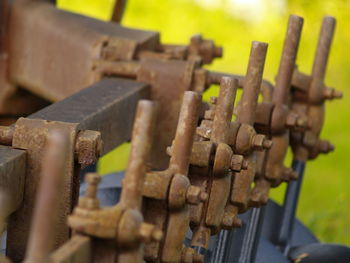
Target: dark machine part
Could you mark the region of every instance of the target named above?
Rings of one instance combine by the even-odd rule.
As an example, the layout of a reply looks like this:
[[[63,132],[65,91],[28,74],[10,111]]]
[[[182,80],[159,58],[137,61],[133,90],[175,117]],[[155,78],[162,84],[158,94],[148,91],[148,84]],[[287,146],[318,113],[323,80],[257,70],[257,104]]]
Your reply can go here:
[[[205,262],[216,263],[239,263],[244,262],[267,263],[267,262],[290,263],[290,260],[300,258],[306,263],[327,262],[335,262],[346,263],[348,259],[350,249],[345,246],[319,243],[315,236],[299,221],[294,218],[291,222],[293,226],[289,242],[291,249],[288,256],[285,256],[277,246],[279,234],[279,230],[275,225],[281,225],[284,220],[284,208],[271,201],[268,204],[265,208],[265,216],[263,221],[258,224],[262,228],[261,235],[257,243],[257,247],[253,248],[257,250],[255,261],[251,257],[252,253],[244,246],[246,235],[248,224],[244,223],[242,228],[229,231],[224,230],[218,235],[212,237],[209,243],[209,249],[206,253],[207,257]],[[97,195],[101,202],[102,207],[113,205],[119,201],[121,189],[121,183],[125,173],[122,172],[105,175],[102,179]],[[244,214],[239,215],[243,222],[248,222],[254,210],[250,210]],[[86,184],[82,183],[80,190],[80,195],[84,195],[86,190]],[[319,261],[321,256],[329,261]],[[305,253],[310,253],[309,258],[305,257]],[[191,232],[187,236],[189,242]]]
[[[299,200],[299,196],[304,175],[305,163],[301,161],[294,160],[292,164],[293,170],[297,172],[299,176],[297,180],[289,183],[287,188],[283,205],[283,210],[282,219],[279,232],[277,243],[279,248],[280,248],[284,255],[288,255],[288,252],[290,248],[290,242],[291,234],[293,233],[294,221],[296,217],[296,213],[297,205]]]

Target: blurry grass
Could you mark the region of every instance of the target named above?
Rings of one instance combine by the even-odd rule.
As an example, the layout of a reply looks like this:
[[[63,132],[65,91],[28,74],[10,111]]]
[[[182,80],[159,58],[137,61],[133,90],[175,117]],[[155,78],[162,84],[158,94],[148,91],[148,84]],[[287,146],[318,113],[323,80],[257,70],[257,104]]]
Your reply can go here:
[[[215,39],[216,43],[223,45],[225,49],[224,58],[216,61],[209,68],[215,70],[245,74],[250,48],[250,44],[252,40],[268,42],[269,46],[264,75],[266,79],[273,80],[277,71],[289,13],[297,14],[305,18],[304,27],[298,57],[299,69],[306,73],[310,72],[312,65],[319,29],[324,15],[331,14],[337,18],[338,23],[329,63],[326,80],[327,84],[336,87],[344,92],[345,99],[327,104],[327,111],[326,124],[321,136],[330,139],[337,147],[335,152],[326,156],[321,156],[315,161],[308,163],[297,216],[323,241],[345,243],[350,245],[350,211],[349,207],[350,195],[350,178],[346,175],[350,169],[350,162],[348,157],[350,152],[349,123],[350,106],[347,102],[347,96],[349,92],[348,83],[350,83],[350,52],[347,50],[350,44],[350,35],[347,30],[350,25],[350,1],[340,0],[327,1],[289,0],[285,12],[271,13],[264,20],[257,23],[244,21],[234,17],[220,7],[206,8],[199,6],[197,2],[186,0],[150,0],[146,1],[136,0],[129,0],[123,24],[131,27],[161,31],[162,42],[187,43],[192,34],[202,32],[205,37]],[[109,18],[112,0],[58,0],[60,6],[75,11],[81,10],[85,14],[92,15],[105,20]],[[129,146],[125,145],[113,153],[108,155],[101,160],[100,167],[100,172],[105,173],[125,168]],[[280,201],[283,195],[284,187],[272,191],[273,198]],[[215,94],[218,89],[213,89],[205,97]]]

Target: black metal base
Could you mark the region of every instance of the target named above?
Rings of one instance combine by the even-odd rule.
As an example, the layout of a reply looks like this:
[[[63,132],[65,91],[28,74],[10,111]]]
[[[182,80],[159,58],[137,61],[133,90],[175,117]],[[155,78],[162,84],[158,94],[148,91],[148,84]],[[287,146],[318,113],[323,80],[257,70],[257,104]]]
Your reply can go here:
[[[279,245],[280,233],[280,228],[283,218],[283,207],[271,200],[263,211],[251,210],[244,214],[239,215],[243,222],[243,227],[232,231],[222,231],[219,235],[211,237],[209,250],[207,252],[205,262],[216,263],[249,263],[253,262],[258,263],[289,263],[299,259],[299,263],[350,263],[350,248],[345,246],[333,244],[321,244],[317,239],[299,220],[294,220],[293,232],[289,238],[290,253],[286,257]],[[102,206],[108,206],[116,204],[119,200],[121,189],[121,183],[124,173],[120,172],[104,176],[99,187],[98,196]],[[248,243],[247,238],[254,238],[254,234],[249,237],[245,236],[250,218],[257,218],[250,216],[254,213],[261,213],[265,214],[263,222],[259,224],[261,228],[261,234],[258,242],[253,247],[244,247]],[[257,251],[255,259],[249,258],[249,249],[257,249]],[[81,184],[80,195],[84,194],[86,186]],[[191,233],[189,230],[187,242],[191,237]],[[254,230],[249,232],[254,233]]]

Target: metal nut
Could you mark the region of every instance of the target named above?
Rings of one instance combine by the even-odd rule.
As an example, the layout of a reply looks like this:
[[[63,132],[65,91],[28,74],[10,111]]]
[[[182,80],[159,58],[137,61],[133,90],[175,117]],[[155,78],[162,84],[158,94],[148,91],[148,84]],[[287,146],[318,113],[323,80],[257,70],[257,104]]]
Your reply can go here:
[[[208,195],[207,193],[202,191],[200,187],[194,186],[193,187],[192,185],[188,187],[186,194],[186,202],[193,205],[197,205],[201,202],[207,201]]]
[[[272,144],[272,141],[267,139],[265,135],[261,134],[257,134],[255,135],[254,135],[252,144],[254,149],[260,151],[271,148]]]
[[[240,172],[238,171],[244,170],[248,168],[248,161],[244,159],[244,156],[242,155],[233,155],[231,161],[231,167],[230,165],[231,170],[235,171],[236,172]]]
[[[82,131],[78,134],[75,146],[75,158],[78,162],[79,164],[87,166],[95,163],[98,159],[102,152],[103,145],[100,132],[88,130],[84,130],[86,131]]]
[[[150,242],[154,241],[157,242],[161,241],[163,237],[163,234],[161,230],[157,229],[157,227],[151,224],[146,223],[142,223],[140,227],[139,234],[142,241],[147,243]]]

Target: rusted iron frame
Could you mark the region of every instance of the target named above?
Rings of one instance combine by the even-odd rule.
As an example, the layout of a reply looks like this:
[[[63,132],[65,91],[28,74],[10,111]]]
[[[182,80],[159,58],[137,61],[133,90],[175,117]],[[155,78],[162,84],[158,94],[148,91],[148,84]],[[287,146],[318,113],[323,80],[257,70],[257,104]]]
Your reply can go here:
[[[34,119],[43,119],[53,121],[65,121],[68,123],[79,123],[79,129],[92,129],[100,131],[106,142],[106,146],[103,154],[114,148],[118,145],[130,139],[131,124],[134,114],[136,104],[138,100],[149,96],[149,90],[147,85],[126,80],[116,79],[105,79],[99,83],[76,94],[56,104],[54,104],[28,117]],[[15,162],[17,167],[21,167],[22,157],[20,156],[8,161]],[[8,133],[5,137],[1,137],[1,141],[11,145],[12,141],[8,139]],[[119,123],[124,122],[123,126],[110,124],[116,119]],[[83,106],[79,109],[77,105]],[[12,177],[16,178],[17,174]],[[9,152],[13,151],[9,148]]]

